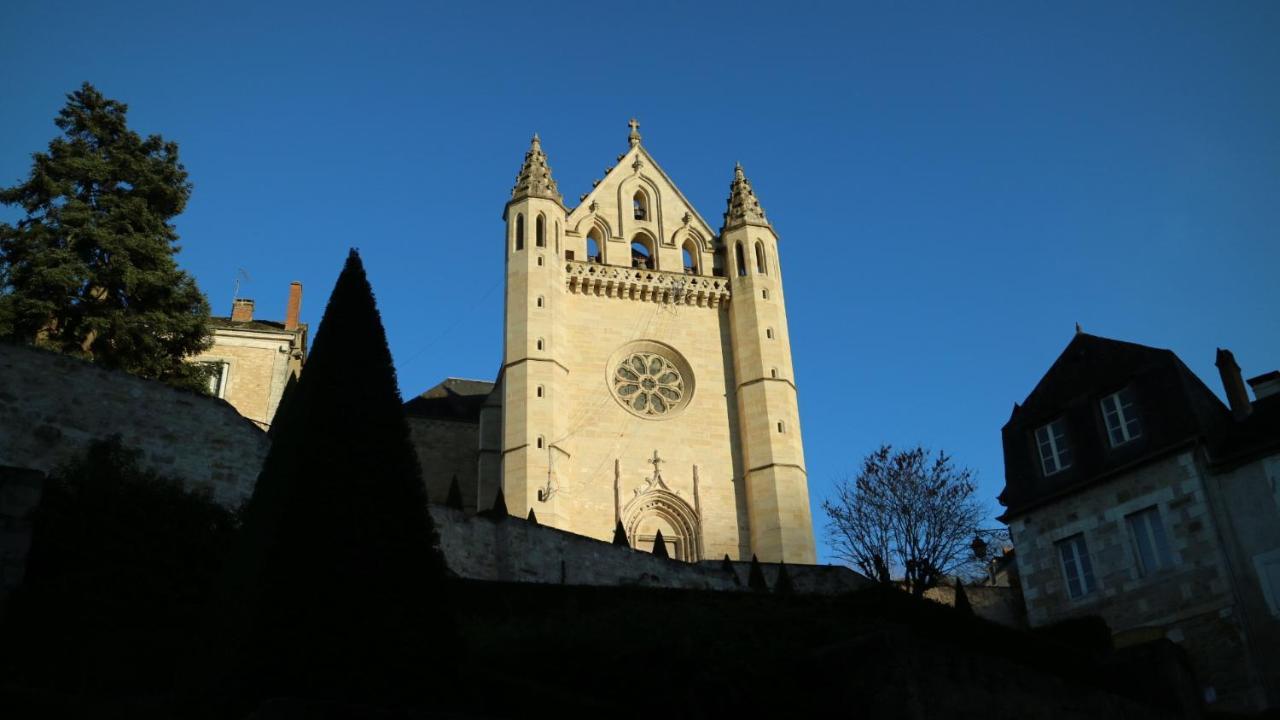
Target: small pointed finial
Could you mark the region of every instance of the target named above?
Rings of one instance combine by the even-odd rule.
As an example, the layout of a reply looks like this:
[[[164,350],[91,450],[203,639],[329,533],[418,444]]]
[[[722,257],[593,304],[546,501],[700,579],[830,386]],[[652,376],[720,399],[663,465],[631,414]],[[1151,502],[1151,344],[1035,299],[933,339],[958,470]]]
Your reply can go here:
[[[1079,322],[1075,322],[1075,334],[1078,335],[1083,333],[1082,328]]]
[[[740,162],[735,162],[735,168],[734,172],[735,174],[735,179],[741,179],[745,178],[743,169]]]
[[[639,144],[641,140],[641,136],[638,130],[639,126],[638,120],[633,117],[628,124],[630,128],[629,136],[628,137],[629,145],[633,147]]]

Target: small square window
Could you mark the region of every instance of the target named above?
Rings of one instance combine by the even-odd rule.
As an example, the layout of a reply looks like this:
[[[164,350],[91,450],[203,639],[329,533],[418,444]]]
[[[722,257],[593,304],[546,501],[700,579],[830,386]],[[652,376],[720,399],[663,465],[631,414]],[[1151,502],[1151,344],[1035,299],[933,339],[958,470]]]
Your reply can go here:
[[[1101,407],[1106,424],[1111,447],[1115,447],[1127,443],[1141,436],[1141,427],[1137,415],[1132,389],[1127,388],[1116,393],[1106,397],[1101,402]]]
[[[1073,599],[1084,597],[1097,589],[1097,585],[1083,534],[1077,534],[1056,543],[1069,597]]]
[[[1126,520],[1134,550],[1140,575],[1145,576],[1174,565],[1174,558],[1166,532],[1157,506],[1153,506],[1126,516]]]
[[[1072,453],[1065,434],[1065,420],[1060,418],[1037,429],[1035,434],[1043,473],[1046,477],[1070,467],[1072,463]]]

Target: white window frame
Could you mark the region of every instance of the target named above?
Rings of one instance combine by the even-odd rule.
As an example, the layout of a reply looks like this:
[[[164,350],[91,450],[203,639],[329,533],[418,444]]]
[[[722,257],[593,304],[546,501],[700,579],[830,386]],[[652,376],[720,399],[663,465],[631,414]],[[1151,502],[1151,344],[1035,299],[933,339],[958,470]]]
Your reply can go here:
[[[203,363],[214,367],[215,376],[210,378],[209,390],[213,397],[225,399],[227,387],[229,383],[230,368],[231,366],[229,362],[225,360],[210,360]],[[216,387],[214,382],[216,378]]]
[[[1063,463],[1063,458],[1069,454],[1071,449],[1066,437],[1064,418],[1059,418],[1038,428],[1035,432],[1035,439],[1043,475],[1048,477],[1071,467],[1072,463],[1070,457]],[[1050,456],[1046,457],[1045,452],[1046,446],[1050,451]],[[1049,465],[1048,460],[1053,461],[1053,469]]]
[[[1138,417],[1132,389],[1126,388],[1101,399],[1100,403],[1109,442],[1112,447],[1117,447],[1128,443],[1142,436],[1141,424]],[[1121,439],[1117,442],[1117,432]]]
[[[1153,505],[1125,515],[1125,521],[1133,551],[1134,561],[1140,577],[1146,577],[1175,566],[1177,561],[1158,505]],[[1144,545],[1148,549],[1152,559],[1150,564],[1142,558]]]
[[[1063,574],[1064,584],[1068,597],[1073,600],[1082,599],[1097,591],[1098,585],[1092,566],[1084,533],[1077,533],[1054,542],[1054,551],[1058,554],[1059,564]],[[1072,590],[1072,581],[1073,575],[1079,586],[1079,591]],[[1064,548],[1070,550],[1069,558],[1063,553]]]

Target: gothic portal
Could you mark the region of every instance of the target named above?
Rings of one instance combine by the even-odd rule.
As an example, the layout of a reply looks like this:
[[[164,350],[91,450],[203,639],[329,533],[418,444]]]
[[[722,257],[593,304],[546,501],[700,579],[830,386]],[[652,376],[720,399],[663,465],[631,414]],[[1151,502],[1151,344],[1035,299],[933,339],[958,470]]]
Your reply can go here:
[[[542,524],[608,541],[620,520],[633,546],[650,550],[659,531],[672,557],[689,561],[724,557],[813,564],[815,551],[778,250],[778,239],[740,166],[735,168],[722,226],[715,232],[646,151],[633,120],[627,150],[574,209],[565,206],[538,138],[535,134],[504,212],[506,269],[504,353],[498,380],[480,412],[480,456],[476,505],[490,507],[500,484],[510,513],[522,517],[532,508]]]

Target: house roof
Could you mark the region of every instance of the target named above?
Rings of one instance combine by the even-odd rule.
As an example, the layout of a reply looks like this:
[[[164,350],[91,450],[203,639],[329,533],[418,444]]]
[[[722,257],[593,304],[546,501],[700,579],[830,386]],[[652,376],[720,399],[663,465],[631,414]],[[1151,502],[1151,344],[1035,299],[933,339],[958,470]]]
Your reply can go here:
[[[410,417],[430,419],[440,419],[478,423],[481,409],[487,397],[494,387],[494,382],[455,378],[449,378],[403,404],[406,415]]]
[[[210,327],[217,329],[253,330],[277,332],[292,332],[286,329],[283,322],[264,320],[234,321],[227,317],[212,316],[209,320]],[[300,324],[298,328],[306,328],[305,324]]]
[[[1006,506],[1005,519],[1104,481],[1136,465],[1146,463],[1192,442],[1202,441],[1212,452],[1234,431],[1227,408],[1172,351],[1078,332],[1023,402],[1015,407],[1003,430],[1006,484],[998,500]],[[1125,388],[1132,390],[1142,433],[1136,439],[1114,447],[1110,444],[1099,404],[1104,397]],[[1070,467],[1048,476],[1042,471],[1034,436],[1036,429],[1061,419],[1072,454]]]

